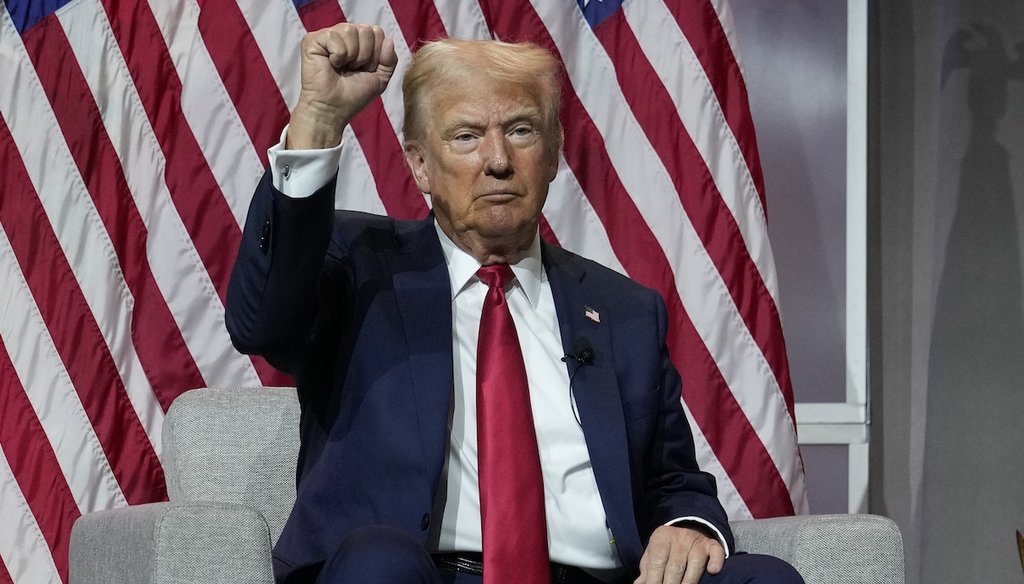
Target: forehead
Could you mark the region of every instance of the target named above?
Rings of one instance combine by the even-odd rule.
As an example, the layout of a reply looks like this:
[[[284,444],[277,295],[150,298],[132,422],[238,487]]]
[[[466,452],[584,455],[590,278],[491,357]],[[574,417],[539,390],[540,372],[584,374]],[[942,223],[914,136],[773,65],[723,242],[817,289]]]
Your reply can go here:
[[[485,118],[499,122],[508,117],[537,117],[539,122],[543,117],[545,101],[543,84],[527,80],[516,82],[504,80],[482,79],[466,84],[454,83],[435,88],[431,91],[429,112],[433,125],[443,124],[459,117]]]

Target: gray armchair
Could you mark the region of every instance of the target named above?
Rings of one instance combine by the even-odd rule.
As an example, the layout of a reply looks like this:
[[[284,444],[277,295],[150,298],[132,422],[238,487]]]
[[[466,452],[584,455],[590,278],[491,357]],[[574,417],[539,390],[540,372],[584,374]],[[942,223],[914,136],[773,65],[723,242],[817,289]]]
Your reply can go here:
[[[169,410],[163,426],[163,459],[170,501],[86,514],[73,527],[70,549],[70,584],[101,584],[132,583],[153,584],[220,583],[273,584],[269,552],[280,533],[295,496],[294,477],[298,443],[298,405],[293,388],[221,388],[190,391],[177,399]],[[790,561],[810,584],[903,584],[904,578],[902,538],[896,525],[886,518],[864,515],[835,515],[740,521],[733,524],[739,550],[769,553]]]

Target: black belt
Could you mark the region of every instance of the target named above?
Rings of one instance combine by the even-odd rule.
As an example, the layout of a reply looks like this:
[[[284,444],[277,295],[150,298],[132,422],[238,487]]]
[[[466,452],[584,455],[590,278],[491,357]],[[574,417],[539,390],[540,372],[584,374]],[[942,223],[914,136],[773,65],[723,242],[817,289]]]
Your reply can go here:
[[[457,552],[455,553],[447,553],[433,554],[434,562],[440,570],[470,573],[475,575],[482,576],[483,572],[482,554],[470,552]],[[579,568],[565,565],[550,561],[551,573],[551,584],[601,584],[600,580],[598,580]]]

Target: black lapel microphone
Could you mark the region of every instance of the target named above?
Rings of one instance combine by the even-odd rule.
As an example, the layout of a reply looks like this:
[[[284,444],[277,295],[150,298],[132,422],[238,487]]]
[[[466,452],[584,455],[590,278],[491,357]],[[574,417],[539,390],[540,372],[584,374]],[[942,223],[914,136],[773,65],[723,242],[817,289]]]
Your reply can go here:
[[[582,367],[593,364],[595,357],[595,353],[591,343],[588,338],[580,336],[574,340],[571,352],[567,352],[560,360],[567,363],[574,362],[576,364],[569,376],[569,400],[573,415],[579,427],[582,429],[581,421],[575,406],[575,401],[573,395],[573,381],[576,375]]]
[[[578,337],[573,343],[573,348],[572,352],[567,352],[560,360],[566,362],[575,361],[580,366],[593,364],[595,355],[592,345],[587,337]]]

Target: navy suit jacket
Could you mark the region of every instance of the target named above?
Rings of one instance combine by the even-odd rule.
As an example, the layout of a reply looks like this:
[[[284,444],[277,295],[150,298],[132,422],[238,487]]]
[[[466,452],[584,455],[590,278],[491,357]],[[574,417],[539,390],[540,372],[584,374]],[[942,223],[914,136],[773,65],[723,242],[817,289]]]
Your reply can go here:
[[[273,188],[267,172],[251,203],[228,294],[226,322],[237,349],[262,355],[296,379],[301,407],[297,500],[273,553],[277,578],[298,581],[317,570],[350,530],[367,525],[392,525],[426,543],[432,522],[446,454],[453,385],[450,283],[445,259],[431,217],[421,221],[398,221],[382,216],[333,210],[334,181],[307,199],[290,199]],[[593,348],[594,360],[574,374],[572,386],[602,502],[623,564],[634,574],[649,533],[660,524],[682,516],[698,516],[713,523],[733,546],[726,515],[717,499],[714,478],[697,469],[692,436],[680,405],[681,381],[666,352],[667,316],[660,296],[611,270],[556,247],[543,245],[542,256],[554,299],[564,348],[570,353],[582,338]],[[585,316],[585,306],[598,311],[600,323]]]

